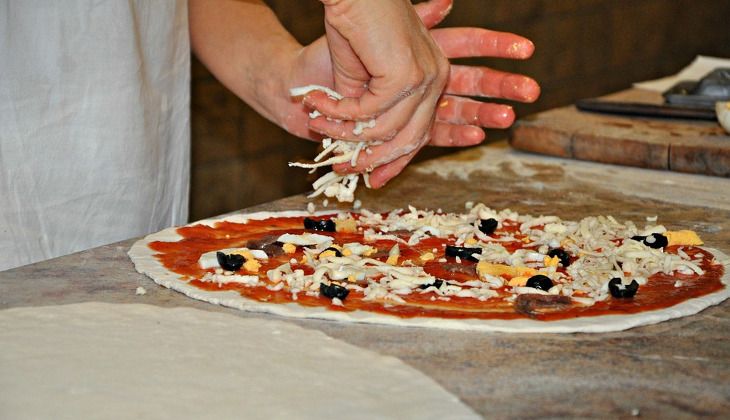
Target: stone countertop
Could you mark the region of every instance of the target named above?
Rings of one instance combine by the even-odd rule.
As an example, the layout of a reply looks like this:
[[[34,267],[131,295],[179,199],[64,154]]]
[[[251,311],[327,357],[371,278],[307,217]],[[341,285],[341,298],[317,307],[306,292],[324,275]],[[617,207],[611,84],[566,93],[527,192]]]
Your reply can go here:
[[[430,376],[482,415],[501,418],[550,417],[606,417],[691,418],[700,416],[723,417],[730,413],[730,302],[725,302],[693,316],[621,332],[598,334],[515,334],[468,332],[340,323],[315,320],[288,320],[304,327],[321,330],[330,336],[401,359]],[[532,155],[511,150],[503,142],[475,148],[412,166],[381,191],[357,191],[364,207],[383,211],[409,205],[462,212],[466,201],[482,202],[495,209],[510,208],[521,213],[550,214],[573,220],[590,215],[608,214],[640,223],[647,217],[659,215],[659,222],[671,229],[692,229],[698,231],[707,244],[730,254],[730,179],[605,165]],[[117,303],[144,303],[166,307],[185,306],[210,311],[226,312],[244,317],[281,318],[269,315],[244,313],[189,299],[178,293],[155,285],[151,280],[135,271],[126,254],[134,239],[0,273],[0,308],[49,305],[94,301]],[[309,200],[302,196],[295,196],[246,210],[304,209]],[[138,285],[148,290],[145,296],[134,295]]]

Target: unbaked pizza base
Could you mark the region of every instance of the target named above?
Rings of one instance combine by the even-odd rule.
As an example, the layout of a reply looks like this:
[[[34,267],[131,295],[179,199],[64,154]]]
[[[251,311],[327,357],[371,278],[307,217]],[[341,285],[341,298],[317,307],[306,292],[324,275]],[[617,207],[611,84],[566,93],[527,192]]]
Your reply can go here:
[[[329,337],[325,334],[280,321],[252,319],[188,308],[167,309],[149,305],[94,303],[0,310],[0,417],[17,419],[32,418],[76,419],[143,418],[199,419],[204,418],[268,419],[275,418],[448,418],[475,419],[480,417],[431,379],[396,358],[383,356]]]
[[[331,311],[324,307],[305,307],[294,303],[276,304],[257,301],[245,298],[235,291],[210,292],[191,286],[177,274],[166,269],[155,256],[156,252],[148,247],[149,243],[157,241],[173,242],[181,238],[173,227],[147,236],[133,245],[128,253],[138,271],[150,277],[158,284],[185,294],[191,298],[246,311],[267,313],[294,318],[312,318],[346,322],[354,322],[416,327],[515,333],[573,333],[580,332],[593,333],[619,331],[639,326],[649,325],[672,319],[693,315],[730,297],[730,257],[717,249],[702,248],[712,253],[717,261],[726,267],[721,281],[726,287],[717,292],[685,301],[671,307],[634,314],[606,315],[548,321],[525,319],[502,320],[464,319],[449,319],[428,317],[406,318],[359,310],[349,312]],[[321,212],[283,211],[279,212],[261,212],[202,220],[193,224],[205,224],[211,226],[220,221],[243,223],[247,220],[258,220],[273,217],[285,217],[333,215],[333,212]]]

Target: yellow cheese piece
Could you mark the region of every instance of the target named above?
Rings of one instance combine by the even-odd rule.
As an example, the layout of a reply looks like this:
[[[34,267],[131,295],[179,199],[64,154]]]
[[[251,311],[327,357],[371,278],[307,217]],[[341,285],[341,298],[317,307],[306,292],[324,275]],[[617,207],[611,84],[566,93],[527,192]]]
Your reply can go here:
[[[398,264],[399,256],[400,255],[391,255],[387,258],[386,263],[387,264],[392,265],[394,266]]]
[[[253,259],[255,258],[252,253],[248,250],[244,249],[241,249],[231,252],[231,256],[232,255],[234,254],[243,256],[246,259]]]
[[[376,253],[377,252],[377,248],[373,247],[369,247],[368,250],[364,251],[362,254],[363,256],[368,257]]]
[[[287,254],[291,254],[295,252],[296,250],[296,246],[290,243],[284,243],[282,247],[283,251]]]
[[[348,248],[345,248],[342,252],[343,256],[349,256],[353,254],[352,250]]]
[[[435,255],[431,252],[427,252],[427,253],[421,255],[420,258],[421,261],[424,262],[430,261],[435,259]]]
[[[485,261],[480,261],[476,267],[477,273],[481,276],[487,275],[487,274],[495,276],[526,277],[530,277],[537,274],[537,270],[527,267],[515,267],[503,264],[496,264]]]
[[[465,240],[465,242],[466,245],[473,245],[477,243],[478,242],[475,238],[471,237]]]
[[[253,258],[249,258],[251,259],[247,259],[243,266],[244,269],[249,272],[258,272],[260,267],[261,267],[261,263],[255,259]]]
[[[668,240],[668,246],[677,245],[703,245],[703,241],[699,237],[696,232],[689,230],[682,230],[678,231],[668,231],[664,233]]]
[[[551,267],[553,266],[557,267],[560,260],[557,256],[549,257],[550,256],[545,256],[543,262],[544,260],[544,265],[547,267]]]
[[[318,257],[321,261],[322,258],[335,256],[337,255],[335,250],[328,249],[320,253]]]
[[[513,277],[513,278],[509,280],[508,285],[514,287],[522,287],[526,286],[527,280],[530,278],[526,276],[519,276],[517,277]]]

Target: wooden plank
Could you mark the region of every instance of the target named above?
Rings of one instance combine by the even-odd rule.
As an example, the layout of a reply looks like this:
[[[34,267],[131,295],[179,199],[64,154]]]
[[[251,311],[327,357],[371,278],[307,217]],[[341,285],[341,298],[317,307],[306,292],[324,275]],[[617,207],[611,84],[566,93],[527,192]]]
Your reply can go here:
[[[631,117],[592,113],[579,111],[573,105],[543,112],[518,121],[511,132],[510,143],[515,148],[536,153],[568,158],[639,167],[730,177],[730,138],[716,122],[702,121]],[[661,94],[633,89],[607,96],[603,99],[652,103],[661,103]]]

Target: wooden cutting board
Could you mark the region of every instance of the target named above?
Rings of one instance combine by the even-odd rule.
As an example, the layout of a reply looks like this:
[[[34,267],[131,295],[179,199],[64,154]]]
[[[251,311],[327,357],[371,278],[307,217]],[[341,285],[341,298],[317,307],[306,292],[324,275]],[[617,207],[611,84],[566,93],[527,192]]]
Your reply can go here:
[[[513,147],[527,151],[555,156],[615,164],[726,177],[730,177],[730,137],[717,122],[620,116],[579,111],[573,105],[539,113],[518,121],[512,130],[510,142]],[[609,100],[662,104],[662,96],[658,93],[635,89],[631,89],[601,98]]]

